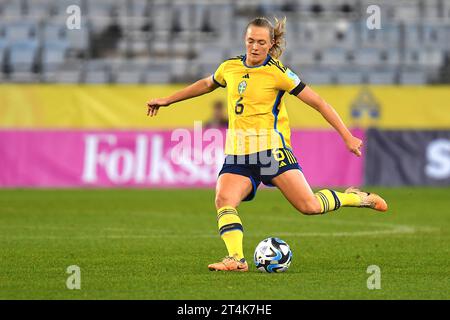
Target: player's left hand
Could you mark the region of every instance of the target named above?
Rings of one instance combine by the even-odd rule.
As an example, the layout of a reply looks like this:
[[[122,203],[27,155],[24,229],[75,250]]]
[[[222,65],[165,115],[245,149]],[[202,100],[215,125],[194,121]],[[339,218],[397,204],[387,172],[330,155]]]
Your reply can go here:
[[[362,144],[363,146],[362,140],[353,136],[352,136],[345,141],[348,149],[357,156],[359,157],[362,155],[361,150]]]

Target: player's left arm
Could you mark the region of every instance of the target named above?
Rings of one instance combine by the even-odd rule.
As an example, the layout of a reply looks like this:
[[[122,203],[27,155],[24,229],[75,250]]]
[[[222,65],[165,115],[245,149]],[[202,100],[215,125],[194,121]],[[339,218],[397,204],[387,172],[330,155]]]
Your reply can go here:
[[[307,104],[319,112],[325,119],[340,135],[344,141],[348,149],[357,156],[361,156],[361,152],[362,142],[361,140],[353,136],[340,117],[336,110],[322,98],[308,86],[305,86],[297,96],[300,100]]]

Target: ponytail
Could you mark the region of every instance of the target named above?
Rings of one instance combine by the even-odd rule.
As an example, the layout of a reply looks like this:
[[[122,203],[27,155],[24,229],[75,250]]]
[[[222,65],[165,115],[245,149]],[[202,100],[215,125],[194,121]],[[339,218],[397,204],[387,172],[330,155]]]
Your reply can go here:
[[[273,29],[273,36],[274,44],[268,53],[275,58],[279,58],[282,54],[285,48],[286,43],[285,39],[285,35],[286,17],[282,18],[284,19],[278,20],[275,16],[275,25]]]

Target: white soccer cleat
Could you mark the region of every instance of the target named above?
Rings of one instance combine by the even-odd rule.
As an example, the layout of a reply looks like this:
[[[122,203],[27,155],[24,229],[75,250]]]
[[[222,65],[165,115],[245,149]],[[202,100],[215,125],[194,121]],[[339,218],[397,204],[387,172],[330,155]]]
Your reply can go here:
[[[345,193],[353,193],[359,196],[361,200],[361,204],[360,207],[364,207],[371,208],[378,211],[385,212],[388,210],[388,206],[385,200],[380,196],[374,193],[369,193],[358,189],[353,187],[351,187],[347,189],[346,188]]]

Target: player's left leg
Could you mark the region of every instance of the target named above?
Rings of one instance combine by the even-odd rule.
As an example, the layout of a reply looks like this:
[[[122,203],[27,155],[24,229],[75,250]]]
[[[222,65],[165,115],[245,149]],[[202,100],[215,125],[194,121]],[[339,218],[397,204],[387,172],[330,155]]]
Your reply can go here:
[[[294,207],[299,211],[305,214],[311,215],[316,214],[321,214],[339,209],[341,207],[368,207],[380,211],[387,211],[387,204],[381,197],[373,193],[366,193],[354,188],[347,189],[344,193],[328,189],[321,190],[314,194],[301,171],[293,169],[284,172],[272,179],[272,183],[281,190],[283,194]]]
[[[219,232],[225,244],[228,251],[228,255],[222,261],[208,265],[209,270],[214,271],[248,271],[248,265],[244,257],[243,248],[243,229],[242,222],[238,214],[237,209],[242,200],[243,200],[252,193],[254,187],[250,176],[245,176],[243,170],[239,174],[227,172],[220,174],[216,187],[216,197],[215,201],[217,212],[217,217]]]

